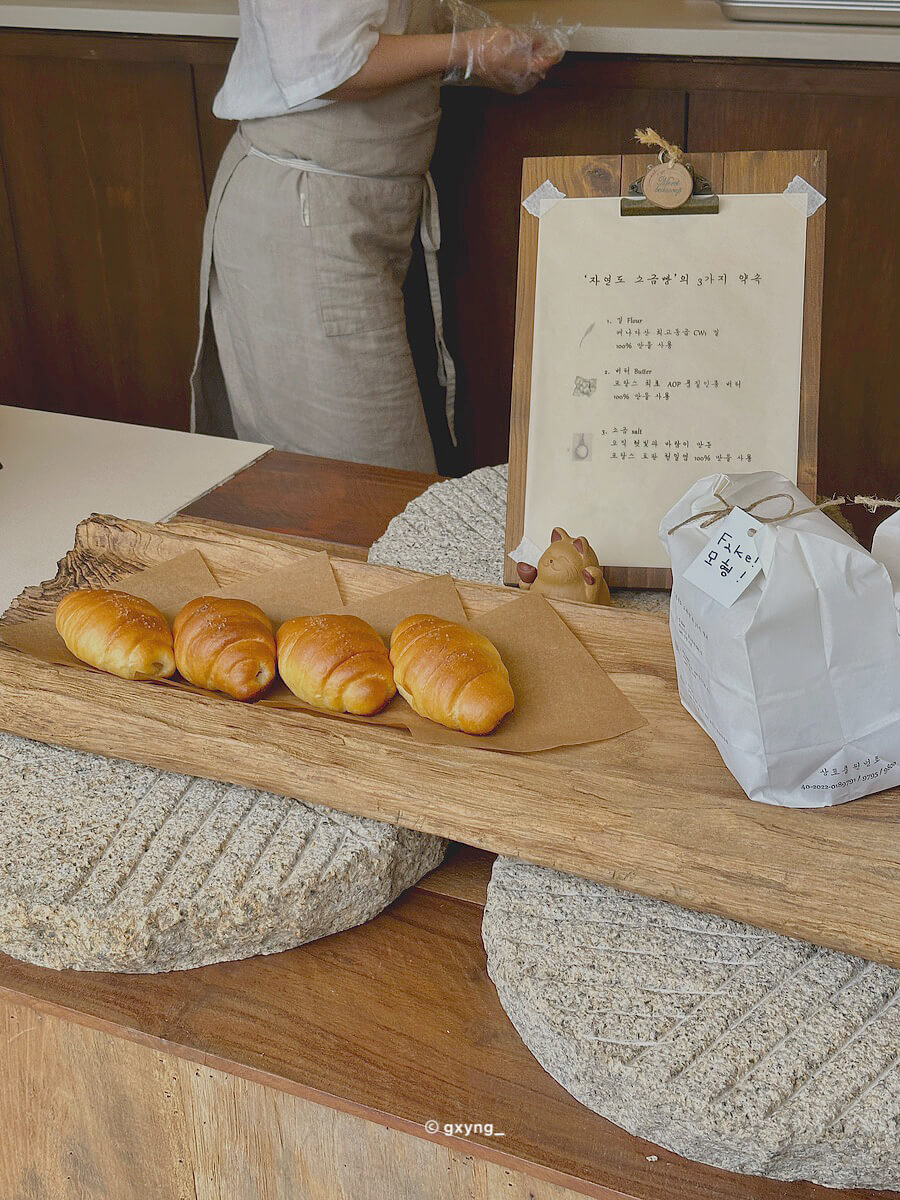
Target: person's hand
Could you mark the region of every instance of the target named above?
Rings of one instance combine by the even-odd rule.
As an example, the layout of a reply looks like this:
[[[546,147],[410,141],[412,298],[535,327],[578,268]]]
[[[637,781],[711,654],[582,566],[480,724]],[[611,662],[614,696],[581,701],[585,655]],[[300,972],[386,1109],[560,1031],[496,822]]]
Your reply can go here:
[[[499,26],[455,32],[452,37],[448,79],[452,81],[470,80],[511,94],[521,94],[535,86],[564,55],[565,47],[541,30]]]

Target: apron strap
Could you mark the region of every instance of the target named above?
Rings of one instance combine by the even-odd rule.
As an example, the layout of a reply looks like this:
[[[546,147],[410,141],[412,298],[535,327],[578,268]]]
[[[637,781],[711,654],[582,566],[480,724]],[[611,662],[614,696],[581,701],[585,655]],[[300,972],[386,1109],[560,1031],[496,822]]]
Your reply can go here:
[[[310,160],[294,157],[279,156],[267,153],[247,142],[248,148],[247,153],[251,156],[257,157],[295,170],[333,177],[388,182],[417,183],[421,177],[416,175],[407,176],[387,175],[383,176],[371,175],[364,175],[330,169]]]
[[[426,172],[420,228],[435,330],[439,382],[445,389],[445,413],[452,444],[458,446],[455,423],[456,375],[455,364],[447,346],[444,335],[442,301],[439,276],[438,253],[441,243],[441,231],[437,193],[431,173]]]
[[[420,227],[435,333],[438,379],[445,392],[445,413],[452,444],[458,446],[455,424],[456,368],[444,338],[442,301],[439,278],[438,253],[441,243],[441,231],[437,193],[431,173],[426,172],[424,182]],[[295,170],[335,177],[376,180],[388,182],[417,182],[420,176],[366,176],[329,169],[309,160],[273,155],[264,152],[248,143],[248,154]]]

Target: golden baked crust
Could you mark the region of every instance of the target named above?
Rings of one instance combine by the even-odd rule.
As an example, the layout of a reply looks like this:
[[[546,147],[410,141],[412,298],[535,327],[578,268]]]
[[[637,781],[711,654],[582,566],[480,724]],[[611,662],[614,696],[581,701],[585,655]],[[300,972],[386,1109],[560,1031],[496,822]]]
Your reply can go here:
[[[326,615],[294,618],[284,623],[277,632],[278,665],[282,680],[298,698],[318,707],[361,715],[371,715],[382,709],[397,692],[387,648],[375,629],[355,615]]]
[[[175,671],[172,633],[163,614],[147,601],[117,590],[97,588],[74,591],[64,596],[57,606],[55,616],[56,628],[70,652],[88,665],[126,679],[154,679],[171,677]]]
[[[399,692],[419,715],[451,728],[478,735],[490,734],[514,707],[515,701],[507,670],[498,651],[488,639],[471,629],[431,615],[416,614],[400,622],[392,633],[390,655]]]
[[[190,683],[209,690],[220,691],[238,700],[249,701],[257,699],[275,679],[275,645],[272,623],[262,610],[252,603],[231,598],[197,597],[182,608],[174,622],[174,652],[178,671]]]

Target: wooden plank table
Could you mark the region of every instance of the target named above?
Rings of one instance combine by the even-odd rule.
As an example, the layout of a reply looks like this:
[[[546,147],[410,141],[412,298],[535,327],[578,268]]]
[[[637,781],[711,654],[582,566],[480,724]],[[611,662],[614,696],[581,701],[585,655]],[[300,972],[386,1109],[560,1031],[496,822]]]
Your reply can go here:
[[[0,1196],[58,1200],[258,1200],[570,1200],[583,1195],[619,1200],[787,1200],[888,1199],[893,1193],[848,1192],[742,1177],[694,1164],[628,1135],[580,1106],[539,1067],[508,1022],[486,973],[479,929],[492,856],[456,847],[445,864],[367,925],[286,953],[155,977],[46,971],[0,956],[0,1004],[7,1037],[0,1083]],[[273,453],[186,510],[194,515],[328,540],[358,554],[432,478]],[[426,1131],[429,1120],[444,1125],[490,1123],[501,1136]]]
[[[180,514],[305,537],[332,545],[340,556],[365,558],[368,549],[383,532],[390,520],[440,477],[432,475],[369,466],[271,450],[253,465],[181,510]]]

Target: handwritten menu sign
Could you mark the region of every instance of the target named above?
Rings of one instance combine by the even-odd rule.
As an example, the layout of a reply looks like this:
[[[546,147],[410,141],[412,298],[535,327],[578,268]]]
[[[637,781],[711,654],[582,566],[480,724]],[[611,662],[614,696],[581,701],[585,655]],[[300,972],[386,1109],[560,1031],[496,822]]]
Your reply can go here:
[[[719,215],[622,217],[617,198],[562,199],[540,217],[525,502],[525,536],[543,548],[555,524],[591,538],[603,562],[618,566],[667,566],[667,557],[658,539],[658,520],[698,477],[719,472],[775,470],[796,481],[806,242],[806,208],[803,196],[779,195],[722,195]]]

